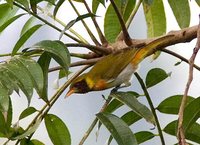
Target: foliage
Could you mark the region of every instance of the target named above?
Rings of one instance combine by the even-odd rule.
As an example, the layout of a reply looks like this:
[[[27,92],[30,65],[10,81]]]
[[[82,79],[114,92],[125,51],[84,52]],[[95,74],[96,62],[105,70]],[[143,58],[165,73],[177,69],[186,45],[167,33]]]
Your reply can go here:
[[[12,52],[8,54],[0,54],[1,57],[10,56],[9,58],[4,58],[0,65],[0,138],[7,138],[7,143],[12,141],[22,145],[41,145],[45,144],[37,139],[32,139],[33,134],[37,131],[43,119],[51,142],[56,145],[68,145],[72,144],[71,136],[72,135],[65,122],[57,116],[48,112],[57,100],[63,93],[70,84],[85,68],[77,73],[72,72],[75,76],[68,78],[70,67],[85,64],[91,65],[90,60],[108,53],[108,48],[118,46],[124,48],[125,44],[121,45],[123,25],[124,22],[127,30],[131,23],[140,6],[142,5],[148,29],[147,31],[148,37],[152,38],[166,34],[167,21],[165,14],[165,7],[162,0],[117,0],[113,2],[117,7],[118,14],[110,1],[100,0],[93,0],[90,7],[85,0],[71,0],[67,1],[61,0],[6,0],[0,4],[0,34],[17,20],[22,20],[25,16],[29,17],[22,28],[20,36],[14,47],[12,48]],[[108,96],[102,109],[97,115],[89,130],[90,133],[98,122],[98,131],[103,124],[111,134],[108,141],[109,145],[114,138],[119,145],[137,145],[148,141],[157,136],[153,131],[143,130],[136,132],[131,128],[134,124],[143,120],[147,121],[156,127],[162,144],[166,144],[163,136],[163,132],[176,136],[177,132],[177,120],[170,122],[163,130],[160,126],[160,121],[157,116],[156,110],[165,115],[177,115],[180,107],[182,96],[180,94],[167,97],[155,108],[149,94],[149,89],[152,89],[171,75],[161,68],[153,68],[148,71],[145,79],[141,79],[138,73],[135,74],[142,89],[149,105],[141,103],[140,99],[143,95],[143,93],[133,92],[112,91]],[[199,135],[200,125],[197,121],[199,118],[200,110],[199,106],[200,102],[200,97],[196,98],[188,95],[188,100],[184,112],[183,128],[186,135],[187,141],[191,141],[199,143],[200,133]],[[172,10],[180,29],[189,27],[190,23],[190,1],[186,0],[167,0]],[[25,48],[23,47],[37,31],[48,25],[59,32],[61,37],[71,38],[67,41],[55,40],[44,40]],[[70,4],[78,16],[72,20],[66,25],[57,18],[58,11],[65,2]],[[25,95],[29,105],[21,112],[17,123],[13,122],[13,112],[16,111],[12,106],[14,95]],[[53,71],[59,71],[59,79],[67,76],[67,80],[52,96],[48,94],[49,86],[49,73]],[[97,17],[99,20],[98,10],[99,6],[105,7],[104,22],[104,36],[102,31],[96,21]],[[81,21],[92,41],[92,43],[81,35],[78,30],[74,30],[72,27]],[[76,53],[70,53],[68,47],[84,47],[93,52],[86,54],[82,54],[78,49]],[[31,101],[37,95],[45,105],[38,109],[30,105]],[[18,125],[18,122],[33,115],[35,115],[29,125],[25,129]],[[87,23],[86,19],[91,19],[94,24],[99,37],[95,36]],[[63,29],[55,25],[50,21],[44,18],[43,14],[45,14],[46,9],[51,9],[47,12],[47,16],[63,26]],[[87,13],[80,14],[76,6],[77,2],[83,7],[87,9]],[[125,106],[129,107],[121,117],[115,112]],[[89,59],[75,63],[71,63],[71,56],[79,58]],[[51,68],[52,64],[52,59],[60,66]],[[196,4],[200,5],[200,1],[196,0]],[[84,143],[84,136],[80,143]],[[123,21],[120,21],[120,16]],[[122,39],[126,40],[126,37]]]

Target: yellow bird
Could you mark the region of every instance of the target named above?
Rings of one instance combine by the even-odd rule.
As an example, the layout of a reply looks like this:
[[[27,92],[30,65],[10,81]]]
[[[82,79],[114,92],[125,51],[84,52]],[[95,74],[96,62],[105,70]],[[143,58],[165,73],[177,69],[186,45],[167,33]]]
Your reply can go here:
[[[126,86],[130,85],[130,80],[132,75],[136,70],[138,66],[139,63],[146,57],[153,52],[156,47],[172,38],[170,34],[169,36],[162,37],[155,40],[151,42],[145,46],[141,48],[132,48],[122,49],[121,51],[114,53],[110,54],[106,56],[96,63],[90,71],[81,75],[78,77],[71,83],[70,88],[67,94],[67,96],[69,96],[73,93],[86,93],[92,91],[98,91],[108,89],[114,87],[120,86],[121,84],[125,84]]]

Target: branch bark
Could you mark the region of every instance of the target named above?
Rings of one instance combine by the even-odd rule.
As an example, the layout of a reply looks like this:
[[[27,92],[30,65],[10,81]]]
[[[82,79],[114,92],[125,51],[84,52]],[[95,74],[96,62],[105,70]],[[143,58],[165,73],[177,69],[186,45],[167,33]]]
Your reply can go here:
[[[173,35],[172,37],[158,46],[154,49],[155,51],[148,55],[154,54],[153,53],[158,50],[161,50],[168,46],[170,46],[175,44],[189,42],[195,38],[197,37],[197,35],[198,25],[176,31],[172,31],[165,35],[159,37],[166,37],[166,35]],[[107,47],[100,46],[96,46],[84,44],[72,43],[66,44],[67,47],[83,47],[87,48],[91,50],[98,49],[96,50],[104,54],[109,54],[115,51],[129,47],[124,43],[126,42],[122,41],[116,41],[115,43],[111,44]],[[97,59],[97,55],[89,54],[84,54],[86,59],[87,57],[90,59],[73,63],[69,66],[72,67],[77,66],[91,64],[89,65],[94,64],[102,58],[101,56],[98,58]],[[134,44],[130,47],[135,48],[139,48],[144,46],[158,38],[154,38],[152,39],[132,39],[132,44]],[[50,68],[49,72],[55,71],[60,69],[61,67]],[[188,61],[180,58],[181,57],[177,57],[184,61],[188,63]],[[199,67],[194,65],[197,69],[199,69]]]
[[[191,83],[192,83],[193,78],[193,74],[194,62],[197,54],[200,48],[200,20],[199,23],[196,34],[197,34],[197,42],[193,50],[193,53],[190,59],[189,60],[189,74],[187,83],[185,89],[183,97],[181,103],[179,110],[178,128],[177,132],[177,136],[179,141],[179,145],[188,145],[185,139],[185,132],[183,124],[184,112],[187,101],[187,98]]]

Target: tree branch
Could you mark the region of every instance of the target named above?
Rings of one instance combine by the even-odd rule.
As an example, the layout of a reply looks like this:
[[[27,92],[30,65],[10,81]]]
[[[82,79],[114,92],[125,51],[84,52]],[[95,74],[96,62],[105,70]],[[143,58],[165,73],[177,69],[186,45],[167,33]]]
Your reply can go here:
[[[199,23],[197,31],[197,40],[194,50],[193,48],[193,53],[189,61],[189,74],[187,83],[185,89],[183,97],[181,103],[179,110],[178,126],[177,135],[179,141],[179,145],[187,145],[185,138],[185,131],[183,127],[183,120],[185,107],[187,102],[187,98],[191,83],[192,83],[193,77],[193,68],[195,59],[198,52],[200,48],[200,15],[199,17]]]
[[[191,27],[176,31],[172,31],[167,34],[168,35],[173,35],[171,39],[164,42],[155,48],[155,52],[157,50],[161,50],[168,46],[179,43],[189,42],[195,38],[197,37],[197,32],[198,26],[195,26]],[[90,47],[93,49],[102,50],[104,51],[105,49],[106,54],[111,53],[112,53],[113,49],[112,47],[117,47],[117,49],[125,49],[126,45],[124,42],[120,41],[118,41],[116,42],[110,46],[108,46],[112,48],[108,49],[105,47],[96,46],[84,44],[71,43],[66,44],[66,46],[77,47],[86,47],[86,48]],[[94,54],[93,58],[91,57],[87,60],[76,62],[71,64],[70,67],[73,67],[82,65],[93,64],[100,60],[102,58],[97,58],[96,54],[95,56]],[[135,47],[140,47],[144,46],[158,38],[153,38],[155,39],[140,39],[142,40],[136,39],[132,40]],[[49,69],[49,73],[50,72],[62,69],[60,68],[62,67],[56,67]],[[181,58],[177,55],[175,56],[186,62],[189,60],[182,58]],[[193,66],[199,70],[199,69],[200,68],[195,65],[193,65]],[[168,53],[174,56],[176,55],[172,54],[168,51]],[[166,35],[164,35],[160,37],[166,37]],[[165,52],[168,50],[164,50]],[[152,54],[154,53],[153,51]],[[133,47],[132,45],[131,47]]]
[[[189,64],[189,60],[182,56],[174,52],[167,49],[163,49],[160,51],[162,51],[175,57],[179,58],[180,60],[185,62]],[[194,68],[195,68],[200,71],[200,67],[195,64],[194,63]]]
[[[198,25],[190,27],[175,31],[171,31],[165,35],[159,37],[159,38],[162,37],[166,37],[168,35],[173,35],[172,37],[155,48],[155,51],[160,49],[164,49],[165,47],[180,43],[190,42],[192,40],[197,37],[197,33]],[[153,41],[158,38],[157,36],[157,38],[141,39],[132,39],[132,43],[134,45],[131,47],[137,47],[135,48],[142,47]]]

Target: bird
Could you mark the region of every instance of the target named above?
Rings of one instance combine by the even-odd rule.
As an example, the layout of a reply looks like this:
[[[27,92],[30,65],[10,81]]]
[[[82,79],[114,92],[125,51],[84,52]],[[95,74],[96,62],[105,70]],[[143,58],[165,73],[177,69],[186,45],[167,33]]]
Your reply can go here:
[[[92,67],[90,71],[79,76],[75,79],[74,79],[70,85],[70,88],[66,96],[68,97],[69,96],[74,93],[78,93],[82,94],[87,93],[91,91],[99,91],[111,88],[118,87],[124,84],[124,86],[129,86],[131,85],[130,81],[133,74],[137,69],[138,68],[138,64],[146,57],[153,52],[154,52],[156,47],[157,47],[164,42],[169,41],[167,40],[171,39],[171,35],[167,35],[154,40],[145,46],[140,48],[127,48],[110,54],[104,57],[100,60]]]

